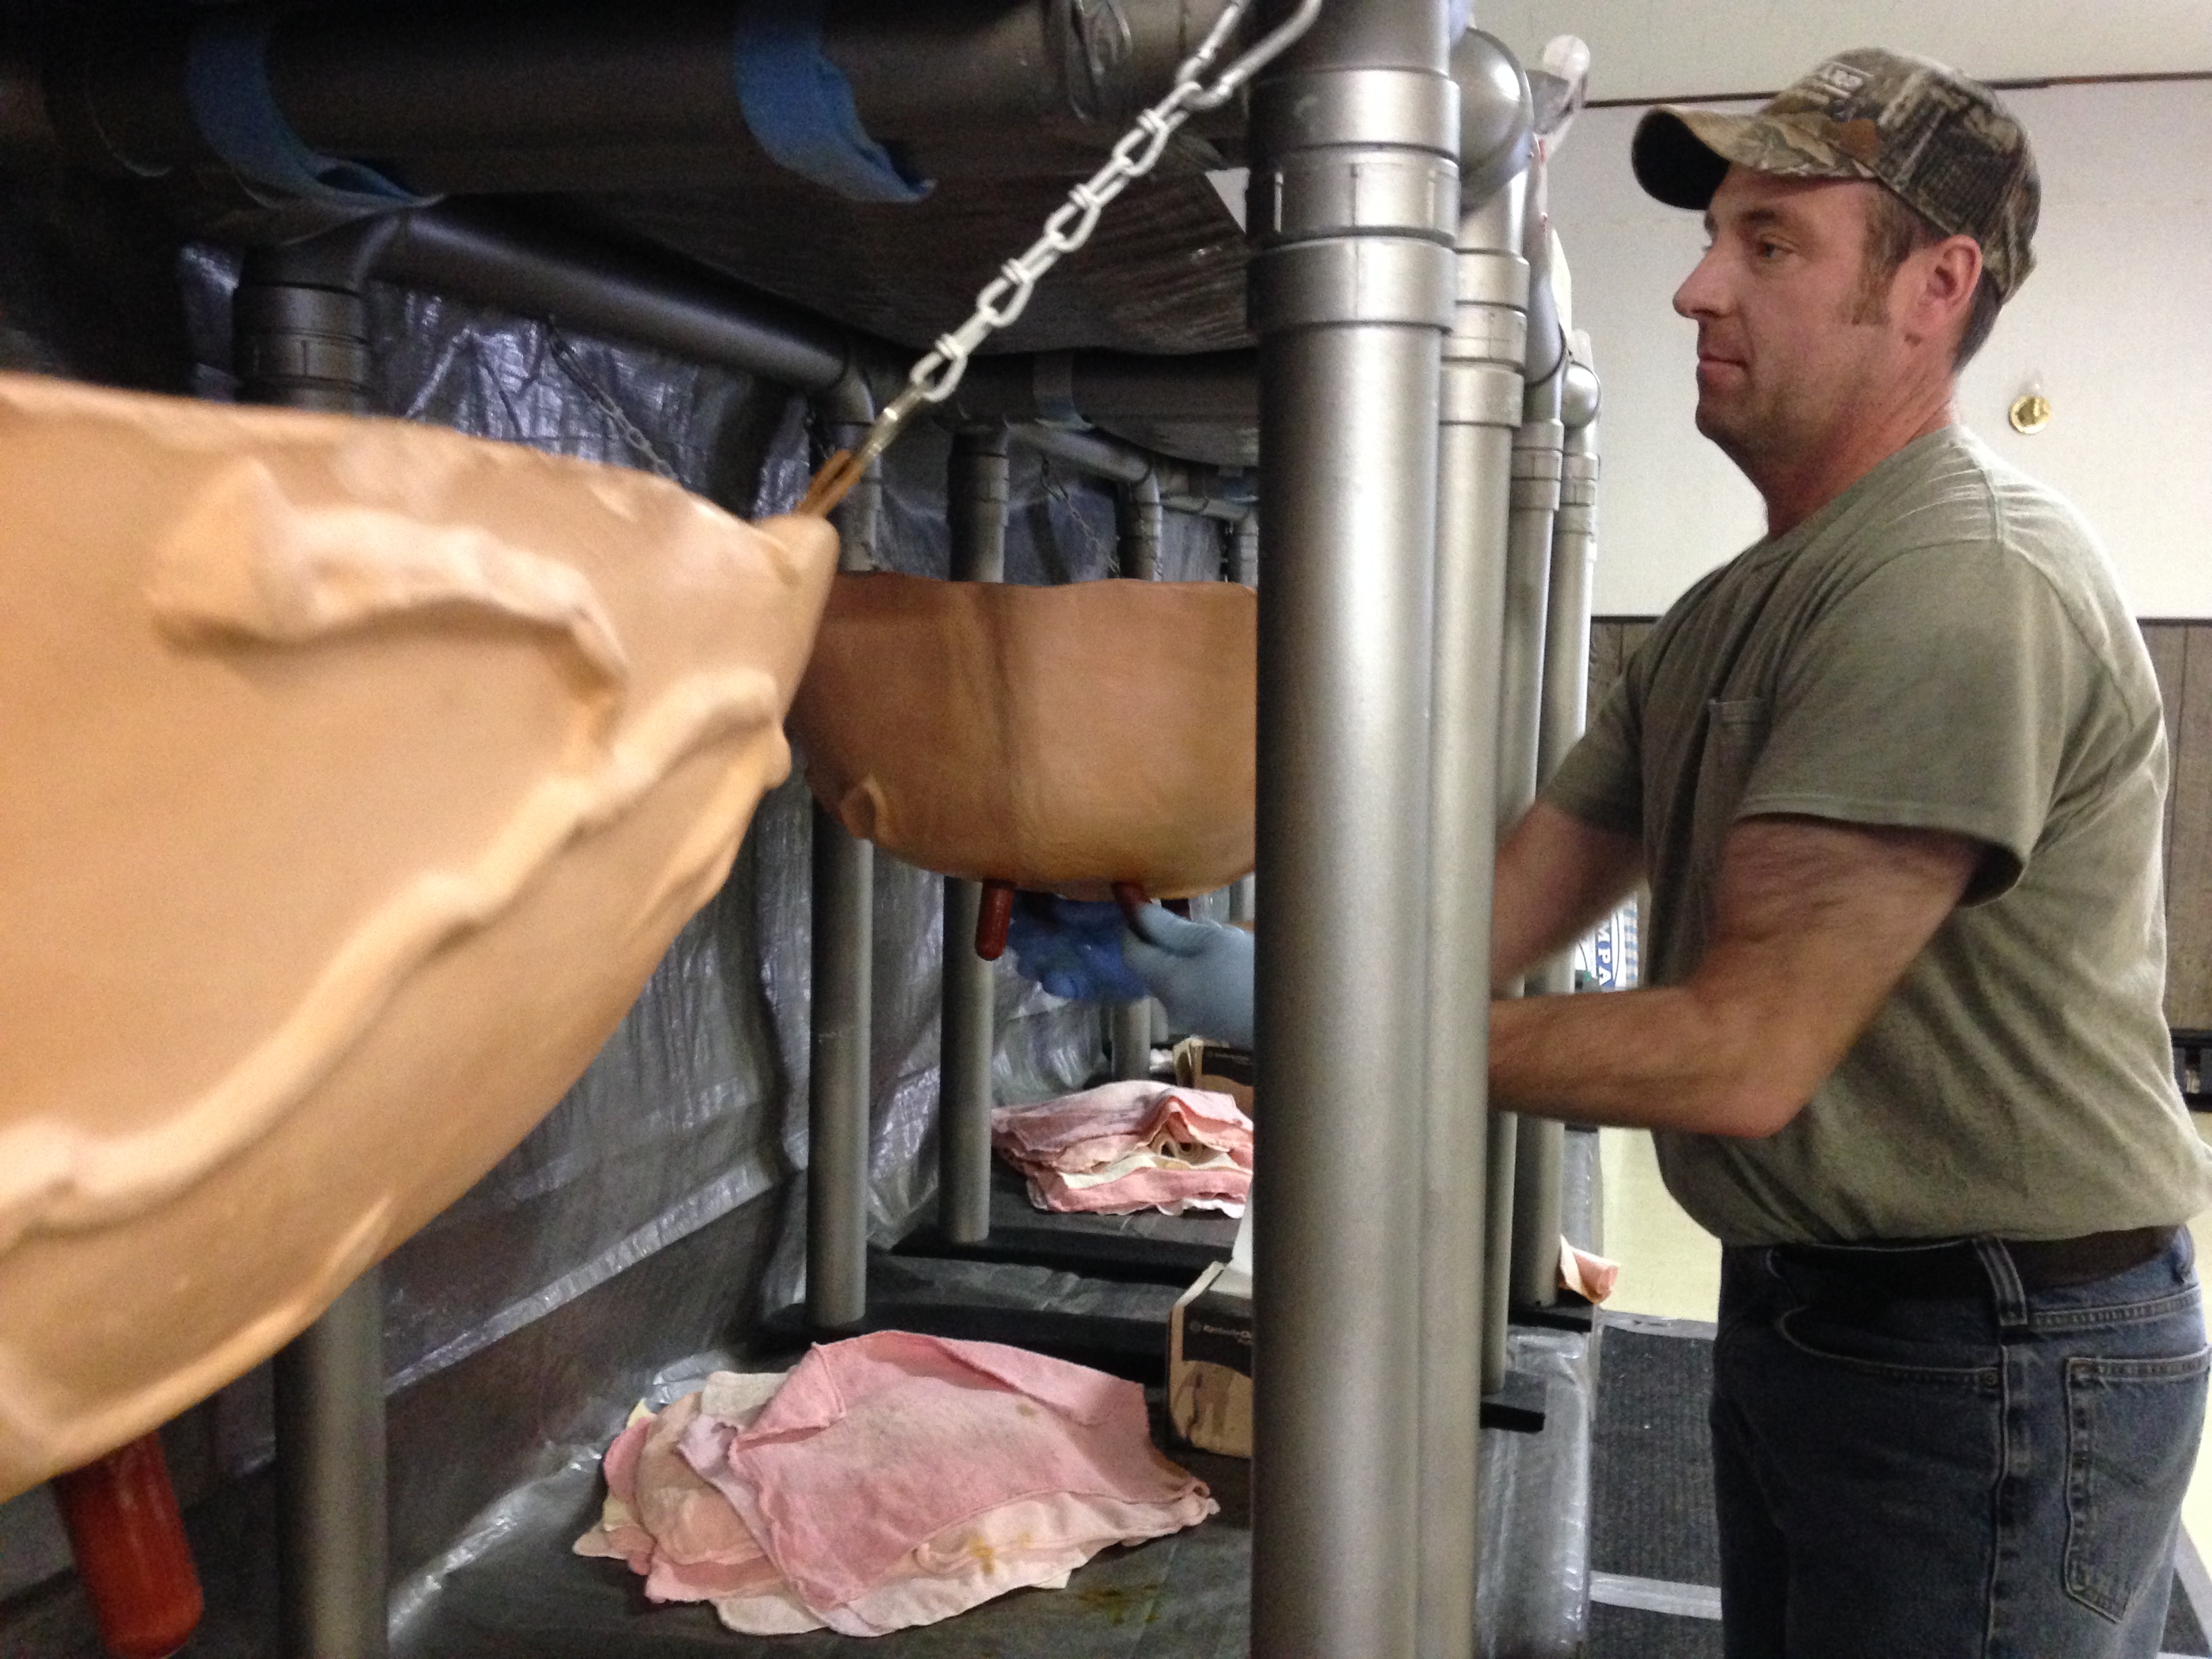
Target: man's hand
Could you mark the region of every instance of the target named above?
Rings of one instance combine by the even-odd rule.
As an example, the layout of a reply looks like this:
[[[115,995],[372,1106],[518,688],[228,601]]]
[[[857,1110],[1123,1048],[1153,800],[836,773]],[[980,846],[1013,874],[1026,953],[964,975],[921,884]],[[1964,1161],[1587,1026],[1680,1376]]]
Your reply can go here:
[[[1852,826],[1810,817],[1756,817],[1737,823],[1724,843],[1707,950],[1692,978],[1680,987],[1573,997],[1542,997],[1493,1005],[1491,1049],[1492,1099],[1499,1108],[1576,1121],[1747,1137],[1771,1135],[1791,1120],[1842,1059],[1959,901],[1984,852],[1978,842],[1943,832]]]

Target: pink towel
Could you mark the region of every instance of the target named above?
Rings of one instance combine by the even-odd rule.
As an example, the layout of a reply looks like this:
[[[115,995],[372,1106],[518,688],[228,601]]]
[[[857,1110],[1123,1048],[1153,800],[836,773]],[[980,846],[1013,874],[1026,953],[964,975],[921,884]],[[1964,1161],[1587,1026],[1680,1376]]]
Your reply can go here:
[[[1142,1391],[1133,1383],[1011,1347],[890,1332],[815,1348],[752,1425],[732,1438],[727,1462],[754,1493],[757,1534],[770,1557],[809,1606],[826,1609],[851,1601],[889,1576],[902,1556],[948,1528],[1009,1503],[1061,1493],[1167,1508],[1205,1490],[1152,1447]]]
[[[755,1634],[830,1628],[860,1637],[940,1620],[1016,1587],[1065,1585],[1071,1570],[1109,1544],[1134,1542],[1193,1525],[1217,1510],[1204,1486],[1153,1449],[1141,1389],[1103,1374],[1002,1346],[888,1332],[814,1348],[762,1407],[763,1379],[717,1373],[706,1389],[630,1426],[609,1450],[610,1491],[601,1525],[577,1542],[578,1553],[620,1556],[647,1577],[653,1600],[711,1600],[724,1624]]]
[[[1035,1104],[997,1109],[993,1116],[994,1145],[1027,1179],[1032,1202],[1052,1211],[1121,1213],[1154,1206],[1175,1214],[1194,1205],[1240,1213],[1249,1194],[1253,1159],[1253,1124],[1228,1095],[1130,1080]]]

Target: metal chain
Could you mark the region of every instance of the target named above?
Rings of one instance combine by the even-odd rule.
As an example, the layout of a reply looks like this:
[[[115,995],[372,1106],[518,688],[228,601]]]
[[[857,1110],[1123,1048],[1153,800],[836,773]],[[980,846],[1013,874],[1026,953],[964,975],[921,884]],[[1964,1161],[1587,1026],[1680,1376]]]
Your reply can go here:
[[[672,483],[681,483],[677,471],[623,408],[589,373],[574,346],[556,326],[547,325],[546,334],[550,353],[564,374],[613,424],[619,437],[657,476]]]
[[[1024,313],[1039,280],[1062,258],[1082,248],[1095,231],[1104,210],[1133,182],[1153,169],[1176,131],[1195,112],[1218,107],[1303,34],[1320,12],[1322,0],[1304,0],[1289,17],[1208,85],[1204,79],[1253,0],[1231,0],[1198,49],[1177,68],[1174,86],[1161,100],[1139,113],[1097,172],[1072,190],[1066,201],[1047,219],[1042,236],[1020,255],[1006,262],[977,296],[975,311],[962,326],[938,338],[932,351],[913,367],[907,386],[879,413],[859,449],[825,465],[799,510],[825,512],[894,440],[908,419],[925,404],[942,403],[957,388],[972,355],[990,335],[1012,324]]]

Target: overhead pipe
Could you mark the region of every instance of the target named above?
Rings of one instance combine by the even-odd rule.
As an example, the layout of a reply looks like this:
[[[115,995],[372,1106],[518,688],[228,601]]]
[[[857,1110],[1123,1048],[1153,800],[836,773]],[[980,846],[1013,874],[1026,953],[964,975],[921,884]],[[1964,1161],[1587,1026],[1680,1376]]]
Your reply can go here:
[[[939,1224],[945,1243],[976,1244],[988,1237],[991,1161],[992,1070],[995,1043],[994,967],[978,954],[975,941],[983,899],[982,883],[951,877],[945,880],[939,1119]],[[1001,427],[963,429],[955,434],[948,485],[952,580],[979,582],[1003,581],[1010,471],[1008,433]]]
[[[829,395],[850,379],[886,386],[903,377],[893,349],[684,261],[524,219],[510,210],[480,204],[448,204],[393,215],[394,229],[374,270],[386,280],[489,301],[521,313],[550,318],[586,332],[623,338],[691,360],[738,368],[811,394]]]
[[[1588,366],[1570,357],[1563,371],[1561,416],[1564,426],[1559,506],[1555,517],[1549,578],[1537,763],[1538,787],[1553,773],[1583,730],[1588,690],[1589,635],[1595,562],[1597,381]],[[1549,1308],[1559,1301],[1559,1258],[1563,1228],[1565,1124],[1544,1119],[1522,1124],[1516,1170],[1512,1301],[1517,1307]],[[1569,950],[1541,965],[1529,977],[1530,994],[1565,994],[1575,989],[1572,951]]]
[[[1455,321],[1443,349],[1429,881],[1431,920],[1422,1183],[1419,1653],[1422,1659],[1474,1659],[1479,1533],[1479,1436],[1485,1273],[1490,955],[1508,521],[1514,437],[1522,418],[1529,272],[1522,252],[1525,179],[1516,173],[1479,200],[1464,193],[1456,243]],[[1490,183],[1502,169],[1495,157],[1520,149],[1529,126],[1527,82],[1510,54],[1488,37],[1470,32],[1454,50],[1451,66],[1461,91],[1462,185]]]
[[[1008,428],[1011,437],[1026,447],[1063,461],[1088,474],[1121,485],[1142,486],[1148,479],[1159,489],[1161,507],[1231,523],[1241,520],[1253,507],[1249,484],[1241,476],[1160,455],[1105,433],[1037,422],[1024,422]]]
[[[1257,358],[1255,351],[1242,349],[1170,357],[1103,350],[1050,351],[1025,356],[986,356],[973,361],[950,402],[958,416],[970,420],[1040,421],[1064,425],[1111,425],[1118,420],[1182,420],[1250,428],[1258,419]]]
[[[807,1273],[807,1322],[817,1332],[858,1327],[866,1316],[869,1145],[872,1079],[873,846],[850,835],[817,801],[812,805]],[[840,536],[840,570],[855,574],[872,569],[881,499],[880,469],[872,465],[831,516]],[[870,400],[848,380],[842,396],[828,396],[817,404],[817,459],[859,447],[874,412]]]
[[[1260,604],[1258,851],[1270,908],[1256,964],[1257,1043],[1270,1130],[1256,1224],[1256,1371],[1252,1651],[1263,1659],[1400,1659],[1414,1652],[1419,1522],[1419,1206],[1405,1201],[1405,1179],[1422,1156],[1430,711],[1440,347],[1452,319],[1457,94],[1447,73],[1445,0],[1332,0],[1303,41],[1256,83],[1253,103],[1251,320],[1260,343],[1261,490],[1269,562]]]
[[[314,1323],[277,1353],[274,1361],[281,1643],[287,1659],[380,1659],[386,1652],[387,1528],[382,1271],[374,1267],[360,1276]],[[391,228],[371,221],[287,247],[249,252],[233,301],[234,355],[240,401],[349,415],[370,412],[372,366],[363,289]]]
[[[246,104],[286,148],[373,164],[409,191],[460,195],[700,186],[763,173],[781,155],[805,167],[809,149],[847,143],[877,154],[887,185],[927,178],[1079,172],[1106,154],[1139,106],[1157,98],[1219,15],[1222,0],[1119,0],[1105,17],[1052,0],[964,0],[920,8],[889,0],[847,0],[824,7],[812,29],[763,3],[690,0],[623,10],[570,0],[516,14],[467,8],[416,9],[398,27],[389,7],[302,5],[250,23],[196,8],[75,9],[40,42],[17,42],[0,81],[35,84],[39,95],[0,104],[0,141],[16,149],[62,148],[76,163],[143,176],[224,161],[203,122],[211,85],[231,110]],[[843,93],[858,131],[836,127],[837,98],[749,102],[751,87],[781,82]],[[1238,125],[1234,107],[1196,117],[1192,131],[1234,141]],[[1120,25],[1109,52],[1091,36]]]
[[[1540,147],[1528,167],[1524,252],[1529,265],[1529,298],[1522,423],[1514,438],[1504,632],[1500,656],[1501,692],[1497,823],[1501,834],[1516,822],[1534,801],[1553,526],[1559,502],[1559,458],[1564,433],[1559,414],[1565,351],[1551,282],[1544,156]],[[1487,1248],[1484,1329],[1484,1382],[1486,1394],[1503,1388],[1507,1370],[1507,1324],[1515,1283],[1515,1207],[1521,1126],[1513,1114],[1492,1112],[1487,1155]]]

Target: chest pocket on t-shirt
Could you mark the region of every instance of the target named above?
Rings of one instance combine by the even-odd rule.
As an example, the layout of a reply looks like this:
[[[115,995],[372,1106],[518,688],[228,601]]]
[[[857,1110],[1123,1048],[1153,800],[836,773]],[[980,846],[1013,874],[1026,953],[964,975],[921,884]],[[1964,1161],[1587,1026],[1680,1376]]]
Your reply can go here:
[[[1692,835],[1692,878],[1698,890],[1699,915],[1710,915],[1710,900],[1716,881],[1721,850],[1767,737],[1767,704],[1762,698],[1709,700],[1703,747],[1699,760]]]

